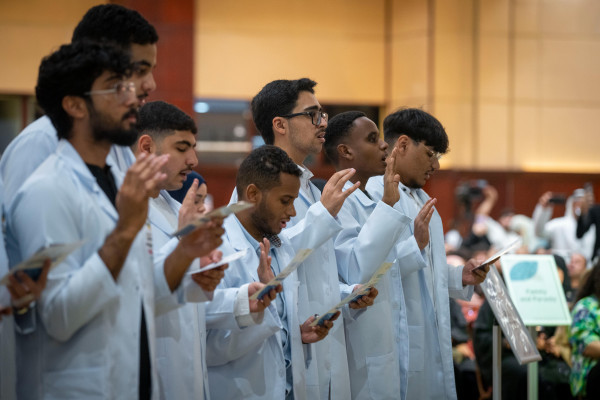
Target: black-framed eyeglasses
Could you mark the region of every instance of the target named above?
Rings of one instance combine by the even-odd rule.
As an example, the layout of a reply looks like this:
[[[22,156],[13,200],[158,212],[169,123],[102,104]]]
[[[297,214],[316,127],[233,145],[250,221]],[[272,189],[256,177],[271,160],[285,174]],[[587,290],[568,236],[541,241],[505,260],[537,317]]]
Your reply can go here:
[[[114,94],[117,98],[120,103],[126,103],[131,97],[135,97],[136,93],[136,88],[135,83],[131,82],[117,82],[111,89],[107,89],[88,91],[83,94],[87,96],[97,95]]]
[[[324,112],[317,110],[310,110],[312,111],[307,111],[290,114],[281,116],[281,117],[289,119],[294,117],[303,115],[310,116],[311,119],[311,123],[316,126],[319,126],[323,120],[327,121],[328,119],[328,114]]]

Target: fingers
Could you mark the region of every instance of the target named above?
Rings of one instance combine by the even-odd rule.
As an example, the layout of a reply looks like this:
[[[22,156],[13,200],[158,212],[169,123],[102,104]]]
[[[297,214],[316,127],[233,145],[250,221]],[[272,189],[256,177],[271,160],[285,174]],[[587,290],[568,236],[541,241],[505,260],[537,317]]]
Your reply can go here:
[[[351,168],[347,169],[341,170],[332,175],[328,181],[326,185],[329,184],[335,188],[341,189],[349,179],[353,176],[355,172],[355,168]]]
[[[196,177],[188,190],[186,194],[182,203],[182,205],[188,205],[193,206],[195,203],[195,199],[197,191],[199,185],[199,181]]]

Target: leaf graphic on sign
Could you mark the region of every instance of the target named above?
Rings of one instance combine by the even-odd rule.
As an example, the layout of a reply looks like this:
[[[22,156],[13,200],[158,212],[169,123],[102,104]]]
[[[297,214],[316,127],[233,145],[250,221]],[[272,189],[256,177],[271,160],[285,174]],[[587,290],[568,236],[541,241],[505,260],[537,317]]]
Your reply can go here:
[[[535,275],[538,267],[538,263],[534,261],[522,261],[524,262],[519,262],[514,265],[510,272],[510,278],[515,281],[521,280],[525,280],[529,279]]]

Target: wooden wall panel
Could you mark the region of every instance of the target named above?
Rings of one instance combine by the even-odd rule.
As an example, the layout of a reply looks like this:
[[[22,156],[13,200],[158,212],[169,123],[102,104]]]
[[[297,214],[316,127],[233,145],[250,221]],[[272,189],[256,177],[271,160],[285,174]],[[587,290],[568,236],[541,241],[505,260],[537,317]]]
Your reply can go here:
[[[193,90],[194,46],[193,42],[194,32],[195,0],[155,0],[151,1],[137,0],[117,0],[113,2],[138,11],[155,27],[159,35],[157,65],[154,75],[158,89],[149,96],[149,100],[163,100],[178,106],[188,114],[193,115]]]

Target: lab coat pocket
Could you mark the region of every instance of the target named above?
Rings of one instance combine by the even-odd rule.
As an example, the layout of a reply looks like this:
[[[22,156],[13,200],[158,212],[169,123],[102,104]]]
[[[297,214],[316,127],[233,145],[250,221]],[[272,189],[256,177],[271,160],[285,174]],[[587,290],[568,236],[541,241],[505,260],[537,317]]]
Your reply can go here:
[[[375,399],[394,399],[398,398],[400,392],[399,377],[399,364],[397,358],[397,354],[395,351],[379,356],[367,357],[366,360],[370,398]]]
[[[49,400],[90,399],[105,399],[111,397],[105,392],[107,388],[107,383],[105,377],[105,372],[103,367],[94,367],[92,368],[84,368],[70,369],[61,371],[44,373],[43,381],[44,389],[44,398]]]
[[[409,352],[409,371],[423,371],[424,367],[424,328],[421,326],[409,326],[409,341],[410,345]]]

